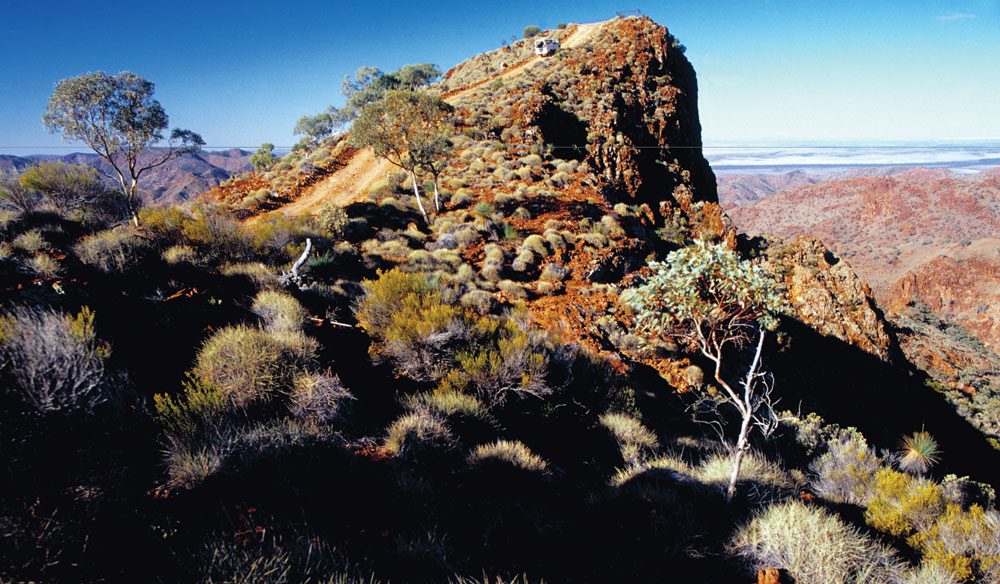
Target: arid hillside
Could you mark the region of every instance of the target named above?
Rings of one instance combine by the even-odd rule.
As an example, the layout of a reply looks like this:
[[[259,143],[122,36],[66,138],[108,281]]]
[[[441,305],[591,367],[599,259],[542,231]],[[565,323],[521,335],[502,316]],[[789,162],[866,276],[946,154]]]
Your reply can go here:
[[[891,176],[867,177],[829,180],[817,184],[783,189],[754,203],[729,207],[728,213],[740,229],[752,234],[769,234],[785,238],[807,235],[820,239],[845,260],[867,281],[882,305],[894,311],[908,303],[919,300],[938,313],[961,324],[993,348],[1000,348],[1000,256],[997,235],[1000,231],[1000,172],[990,171],[979,175],[957,176],[946,170],[915,169]]]

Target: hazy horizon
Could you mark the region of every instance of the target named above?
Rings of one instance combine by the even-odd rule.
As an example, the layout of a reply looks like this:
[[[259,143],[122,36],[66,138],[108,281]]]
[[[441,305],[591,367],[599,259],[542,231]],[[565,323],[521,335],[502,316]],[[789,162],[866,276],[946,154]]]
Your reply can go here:
[[[212,148],[253,148],[265,141],[288,147],[296,141],[291,132],[297,118],[341,102],[340,79],[364,64],[391,70],[410,62],[435,62],[445,70],[474,55],[493,49],[531,23],[550,29],[560,22],[586,22],[611,18],[623,6],[601,0],[515,2],[483,19],[482,5],[397,6],[378,2],[347,8],[318,0],[271,6],[265,11],[238,2],[178,3],[170,10],[111,1],[98,8],[49,0],[11,0],[0,33],[0,154],[63,153],[86,148],[65,144],[46,132],[39,121],[55,82],[90,70],[133,70],[157,84],[157,96],[171,117],[171,124],[200,132]],[[700,112],[704,140],[707,146],[827,144],[967,140],[995,140],[1000,134],[1000,118],[993,110],[996,95],[1000,94],[1000,70],[979,65],[1000,58],[1000,15],[996,1],[843,3],[807,6],[784,0],[749,0],[736,3],[710,2],[687,6],[640,6],[641,11],[667,27],[683,42],[698,74]],[[137,31],[127,51],[117,35],[93,33],[118,28]]]

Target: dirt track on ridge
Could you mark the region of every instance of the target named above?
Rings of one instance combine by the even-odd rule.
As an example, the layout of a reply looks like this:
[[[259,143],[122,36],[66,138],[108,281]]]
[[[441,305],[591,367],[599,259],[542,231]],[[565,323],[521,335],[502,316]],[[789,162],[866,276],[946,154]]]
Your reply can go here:
[[[394,167],[386,161],[376,158],[369,148],[356,153],[345,166],[328,177],[304,189],[301,195],[294,201],[272,212],[290,215],[298,215],[316,212],[324,203],[331,202],[344,206],[356,200],[368,192],[369,187]],[[461,98],[486,83],[515,76],[545,57],[534,56],[510,67],[499,74],[445,95],[444,99],[452,105]],[[584,45],[593,38],[604,22],[576,25],[562,43],[562,48],[577,48]]]

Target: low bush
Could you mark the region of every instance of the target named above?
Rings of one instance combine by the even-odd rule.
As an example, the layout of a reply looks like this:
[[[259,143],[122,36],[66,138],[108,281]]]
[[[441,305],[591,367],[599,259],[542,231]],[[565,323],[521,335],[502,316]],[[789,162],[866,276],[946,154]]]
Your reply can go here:
[[[41,278],[53,278],[59,275],[62,271],[62,264],[51,256],[45,253],[38,253],[29,259],[25,265],[29,272]]]
[[[548,462],[532,452],[526,445],[519,441],[499,440],[492,443],[477,446],[470,455],[469,460],[473,466],[479,466],[498,463],[510,465],[523,470],[536,473],[548,473]]]
[[[180,234],[184,241],[198,250],[202,256],[215,261],[238,261],[248,258],[252,252],[252,241],[236,219],[219,208],[198,208],[194,214],[182,220]],[[165,228],[169,231],[173,231],[174,217],[164,214]],[[146,225],[151,229],[155,229],[153,225]]]
[[[270,332],[295,331],[301,331],[305,320],[308,314],[299,302],[294,297],[287,293],[274,290],[266,290],[257,294],[253,302],[252,309],[261,319],[264,329]]]
[[[124,273],[136,267],[150,251],[152,246],[148,239],[131,226],[121,226],[116,228],[96,233],[84,238],[74,246],[74,251],[82,262],[107,273]]]
[[[74,316],[43,309],[16,308],[0,317],[0,368],[10,387],[16,391],[17,396],[33,409],[43,414],[91,414],[104,404],[118,398],[123,387],[123,378],[109,368],[106,362],[111,353],[110,346],[98,339],[94,326],[94,313],[86,308]]]
[[[788,472],[779,465],[756,453],[751,452],[744,455],[737,480],[742,486],[740,494],[755,506],[786,498],[796,484]],[[703,482],[715,485],[724,490],[728,484],[733,468],[732,456],[727,453],[712,456],[705,460],[695,471],[695,476]]]
[[[385,449],[395,456],[409,460],[414,460],[422,458],[427,455],[435,455],[442,454],[454,448],[454,439],[450,430],[443,419],[430,411],[420,410],[405,414],[392,423],[388,430],[384,445]]]
[[[315,347],[301,337],[301,333],[286,335],[282,338],[258,329],[244,326],[222,328],[206,341],[198,355],[195,367],[195,374],[202,383],[216,387],[236,406],[243,407],[259,400],[267,400],[280,391],[288,389],[296,372],[302,369],[311,359]]]
[[[194,447],[177,443],[168,447],[166,456],[167,480],[169,486],[181,489],[190,489],[199,485],[207,479],[220,471],[223,465],[224,458],[221,452],[213,446],[201,447]]]
[[[894,583],[900,581],[903,575],[901,563],[891,551],[852,528],[830,513],[795,500],[790,500],[769,507],[759,513],[745,526],[736,533],[730,544],[731,551],[747,560],[753,569],[776,567],[786,570],[795,581],[817,584],[843,584]]]
[[[473,308],[481,315],[486,315],[491,313],[495,308],[497,303],[491,294],[482,290],[471,290],[460,297],[460,302],[463,307]]]
[[[697,479],[692,476],[694,472],[690,465],[679,458],[667,455],[649,459],[636,465],[617,469],[611,479],[610,484],[617,487],[621,487],[640,476],[649,471],[668,471],[693,482]]]
[[[186,263],[191,264],[195,264],[199,263],[200,257],[197,251],[191,246],[183,244],[169,246],[161,255],[162,259],[167,263],[172,265]]]
[[[407,408],[414,410],[421,410],[425,409],[448,418],[455,417],[462,417],[487,420],[488,414],[484,405],[474,396],[453,391],[439,391],[418,394],[408,397],[404,402]]]
[[[340,423],[346,414],[353,396],[341,383],[339,377],[331,374],[307,373],[297,377],[294,381],[289,407],[292,414],[298,419],[324,427]]]
[[[529,249],[522,248],[511,264],[511,268],[516,272],[526,272],[532,270],[536,267],[538,260],[538,256]]]
[[[15,237],[12,242],[13,248],[29,253],[36,253],[42,250],[48,249],[50,245],[46,240],[40,229],[31,229]]]
[[[316,215],[317,224],[326,236],[334,240],[340,240],[344,238],[350,219],[346,212],[338,205],[334,203],[327,203],[319,209]]]
[[[266,289],[276,288],[280,283],[279,278],[274,269],[261,262],[246,262],[248,263],[225,264],[221,270],[222,275],[232,277],[236,276],[248,278],[259,288]]]
[[[524,286],[511,280],[500,280],[497,284],[498,289],[513,300],[525,300],[528,296],[527,292]]]
[[[618,413],[606,413],[600,417],[600,422],[614,437],[617,442],[624,462],[630,466],[639,466],[647,457],[655,452],[658,446],[658,442],[654,433],[647,428],[637,419],[626,414]]]
[[[882,466],[882,460],[868,445],[863,436],[855,433],[834,440],[828,444],[828,449],[813,462],[810,468],[814,476],[811,485],[815,492],[830,501],[864,505],[873,495],[876,474]]]
[[[570,274],[569,268],[553,263],[548,263],[543,269],[539,277],[541,281],[550,282],[559,282],[565,280]]]

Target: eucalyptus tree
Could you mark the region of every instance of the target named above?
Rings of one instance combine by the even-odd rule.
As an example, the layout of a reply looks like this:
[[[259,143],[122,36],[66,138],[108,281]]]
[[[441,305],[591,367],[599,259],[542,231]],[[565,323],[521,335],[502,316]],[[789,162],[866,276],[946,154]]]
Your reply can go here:
[[[58,82],[43,116],[43,124],[52,133],[61,133],[66,141],[81,141],[93,150],[110,165],[134,224],[138,226],[139,192],[139,181],[144,174],[186,153],[195,151],[205,144],[201,136],[189,130],[173,128],[164,144],[164,132],[168,129],[169,117],[154,96],[155,84],[127,70],[114,75],[103,72],[87,73]]]
[[[431,170],[435,184],[435,208],[440,209],[437,182],[440,166],[450,150],[447,137],[453,127],[452,114],[453,109],[438,96],[425,91],[391,90],[382,99],[364,106],[352,127],[349,140],[357,148],[372,148],[375,155],[404,170],[409,175],[418,207],[426,223],[427,213],[421,198],[418,173],[422,170]]]
[[[680,340],[709,360],[714,367],[713,378],[720,391],[712,396],[713,401],[729,406],[739,414],[740,425],[733,454],[733,466],[726,492],[727,502],[734,496],[744,454],[749,450],[749,434],[755,426],[767,434],[775,425],[770,377],[763,369],[761,359],[766,333],[778,325],[777,315],[782,311],[782,300],[771,278],[761,267],[740,258],[735,252],[722,245],[697,241],[668,255],[665,262],[650,262],[651,274],[647,281],[624,296],[623,301],[636,312],[636,331],[647,340],[670,338]],[[740,370],[742,374],[734,375],[733,370]],[[742,367],[733,366],[736,360]]]

